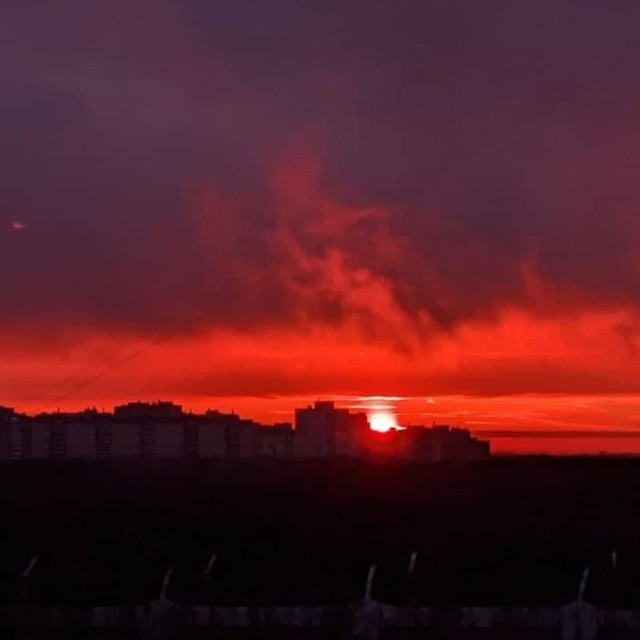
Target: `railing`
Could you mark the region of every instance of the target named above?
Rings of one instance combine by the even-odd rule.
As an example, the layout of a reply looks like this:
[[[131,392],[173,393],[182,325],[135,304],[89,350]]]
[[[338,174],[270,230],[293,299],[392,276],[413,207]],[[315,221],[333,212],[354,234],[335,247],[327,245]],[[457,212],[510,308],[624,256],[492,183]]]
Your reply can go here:
[[[625,611],[606,609],[585,603],[573,602],[557,607],[440,607],[391,605],[369,599],[338,605],[310,607],[257,607],[237,606],[229,607],[176,604],[165,598],[137,606],[52,607],[17,604],[6,606],[1,614],[7,625],[15,629],[130,629],[144,636],[162,637],[182,627],[235,628],[283,628],[340,630],[356,637],[377,639],[388,630],[421,631],[436,630],[452,632],[467,630],[529,630],[538,632],[538,637],[562,640],[593,640],[604,630],[634,633],[640,638],[640,610]]]
[[[378,568],[374,563],[369,568],[362,597],[354,601],[326,606],[228,606],[181,604],[171,601],[168,594],[174,568],[169,567],[164,575],[157,598],[145,604],[134,606],[60,607],[28,604],[29,580],[39,560],[35,555],[21,574],[20,590],[14,603],[7,606],[0,613],[6,625],[17,630],[40,629],[130,630],[145,638],[173,637],[180,628],[206,628],[265,629],[281,628],[317,630],[369,639],[384,636],[388,631],[401,632],[410,637],[413,632],[423,633],[431,630],[451,633],[476,630],[492,630],[505,633],[519,630],[535,632],[537,638],[554,638],[558,640],[594,640],[602,633],[625,633],[640,637],[640,610],[619,610],[601,607],[585,602],[584,597],[590,573],[588,568],[582,573],[575,600],[562,605],[537,607],[511,606],[424,606],[404,604],[389,604],[371,598]],[[207,589],[217,558],[216,554],[211,554],[202,574],[202,585]],[[415,551],[410,557],[406,573],[410,576],[416,571],[417,555]],[[612,562],[615,571],[618,559],[613,551]]]

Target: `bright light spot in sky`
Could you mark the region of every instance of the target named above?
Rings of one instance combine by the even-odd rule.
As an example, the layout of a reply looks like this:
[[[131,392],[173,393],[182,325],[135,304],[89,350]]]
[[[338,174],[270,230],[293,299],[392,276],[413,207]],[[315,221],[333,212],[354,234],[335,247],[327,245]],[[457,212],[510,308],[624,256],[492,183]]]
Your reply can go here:
[[[24,230],[27,226],[23,223],[18,221],[13,221],[12,226],[13,230],[18,231]]]
[[[374,431],[381,432],[385,432],[398,427],[394,414],[388,411],[374,411],[369,413],[368,418],[370,424],[370,428]]]

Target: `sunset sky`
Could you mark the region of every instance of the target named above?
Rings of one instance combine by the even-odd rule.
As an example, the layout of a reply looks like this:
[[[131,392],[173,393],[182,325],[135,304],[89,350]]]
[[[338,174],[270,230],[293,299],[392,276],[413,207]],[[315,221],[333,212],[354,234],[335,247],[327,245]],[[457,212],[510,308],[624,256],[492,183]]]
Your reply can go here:
[[[0,404],[31,412],[105,406],[136,399],[172,399],[193,410],[218,407],[269,422],[291,420],[293,407],[318,398],[335,398],[346,407],[391,407],[401,424],[450,422],[493,437],[498,451],[640,451],[640,46],[638,1],[490,0],[109,0],[5,0],[0,5]]]

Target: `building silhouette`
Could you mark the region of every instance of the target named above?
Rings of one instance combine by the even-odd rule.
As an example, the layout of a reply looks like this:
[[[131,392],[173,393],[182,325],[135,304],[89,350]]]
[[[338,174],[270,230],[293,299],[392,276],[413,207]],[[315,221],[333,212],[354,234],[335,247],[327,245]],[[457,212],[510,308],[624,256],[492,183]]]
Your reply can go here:
[[[343,457],[366,458],[382,454],[407,462],[464,461],[490,458],[489,442],[474,439],[468,430],[444,426],[416,427],[394,430],[382,435],[371,431],[366,414],[335,407],[332,401],[316,401],[314,405],[295,410],[295,424],[264,425],[237,415],[211,410],[203,414],[185,413],[181,406],[168,402],[145,403],[137,402],[115,407],[113,414],[90,409],[76,413],[49,413],[31,417],[18,413],[13,409],[0,407],[0,460],[45,460],[213,458],[225,459],[264,458],[298,458],[302,459]]]
[[[429,429],[422,426],[411,426],[399,432],[396,437],[403,443],[401,450],[404,458],[411,461],[437,461],[442,460],[467,461],[490,458],[490,442],[473,438],[469,431],[465,429],[455,428],[445,425],[435,425]]]
[[[363,439],[370,430],[366,414],[362,413],[352,413],[346,409],[336,409],[333,401],[317,401],[313,406],[295,410],[295,428],[294,451],[296,457],[317,457],[350,456],[357,455],[362,449]]]

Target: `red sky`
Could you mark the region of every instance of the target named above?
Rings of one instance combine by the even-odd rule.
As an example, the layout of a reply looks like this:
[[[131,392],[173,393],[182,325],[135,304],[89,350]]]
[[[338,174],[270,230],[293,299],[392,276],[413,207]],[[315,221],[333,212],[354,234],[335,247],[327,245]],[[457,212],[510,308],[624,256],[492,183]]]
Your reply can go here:
[[[497,325],[467,327],[452,336],[424,344],[420,353],[366,342],[356,333],[315,330],[303,335],[274,330],[249,334],[204,334],[186,338],[167,337],[165,342],[77,335],[77,343],[49,351],[18,351],[0,366],[0,374],[20,410],[79,409],[92,404],[104,408],[125,400],[171,398],[196,411],[212,407],[235,411],[266,422],[291,421],[293,408],[320,398],[334,398],[343,406],[364,410],[392,407],[401,424],[446,423],[464,426],[481,435],[502,436],[494,441],[495,451],[560,452],[640,452],[639,424],[638,397],[631,384],[604,394],[595,391],[607,381],[637,366],[613,336],[605,344],[589,345],[589,335],[602,325],[615,337],[617,314],[576,318],[573,332],[560,321],[535,321],[511,310]],[[614,357],[609,369],[602,366],[604,353]],[[531,391],[532,384],[540,384],[545,393]]]
[[[135,0],[100,4],[71,0],[67,3],[6,1],[0,9],[0,186],[0,403],[28,411],[106,406],[135,399],[172,399],[194,409],[228,408],[268,422],[290,419],[293,407],[319,397],[338,397],[347,407],[373,396],[387,396],[402,422],[451,422],[494,436],[498,451],[640,451],[640,363],[640,258],[640,168],[638,4],[629,2],[612,10],[608,3],[510,2],[331,0],[311,6],[285,1],[213,3],[196,0]]]

